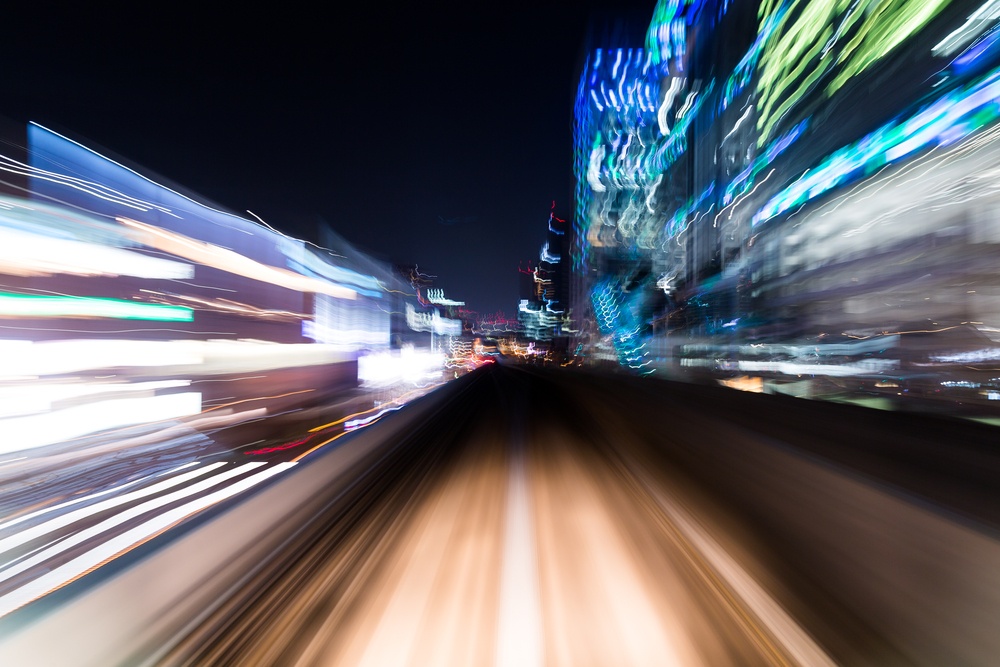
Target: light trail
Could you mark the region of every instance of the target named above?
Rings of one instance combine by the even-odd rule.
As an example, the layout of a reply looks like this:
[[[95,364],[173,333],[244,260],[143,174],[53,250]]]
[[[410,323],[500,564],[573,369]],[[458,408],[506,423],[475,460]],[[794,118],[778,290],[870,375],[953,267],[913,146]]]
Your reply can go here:
[[[523,452],[513,453],[510,467],[507,494],[506,521],[500,591],[496,667],[541,667],[544,663],[544,651],[542,634],[543,620],[539,591],[536,548],[534,537],[533,511],[528,485],[526,465]]]
[[[0,531],[36,517],[67,507],[89,501],[102,496],[118,492],[124,489],[141,483],[153,478],[173,474],[194,465],[199,465],[199,461],[192,461],[171,470],[152,475],[148,475],[124,484],[99,492],[67,501],[26,514],[0,524]],[[21,457],[13,461],[26,459],[28,457]]]
[[[137,526],[78,556],[27,584],[0,597],[0,618],[32,601],[64,586],[95,569],[139,546],[187,518],[215,504],[240,493],[292,467],[294,463],[280,463],[220,490],[159,515]],[[241,475],[248,469],[264,464],[251,463],[240,467],[236,472]]]
[[[16,533],[0,540],[0,555],[41,536],[118,506],[159,493],[197,478],[226,465],[224,462],[217,462],[177,476],[138,490],[99,502],[94,504],[59,516]],[[0,525],[0,530],[38,515],[55,511],[56,508],[48,508]],[[123,489],[123,486],[97,494],[87,497],[92,498]],[[190,463],[170,472],[189,467]],[[83,502],[88,498],[84,498],[71,502]]]
[[[133,507],[110,518],[73,534],[55,545],[36,554],[32,557],[0,571],[0,582],[6,581],[30,568],[49,560],[97,536],[144,514],[203,491],[266,464],[262,462],[255,462],[241,465],[190,486]]]

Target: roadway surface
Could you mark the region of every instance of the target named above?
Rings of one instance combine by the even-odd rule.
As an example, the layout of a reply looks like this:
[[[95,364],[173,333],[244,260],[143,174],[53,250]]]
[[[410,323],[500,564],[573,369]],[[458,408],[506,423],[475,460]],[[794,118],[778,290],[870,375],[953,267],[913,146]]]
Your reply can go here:
[[[401,392],[343,391],[335,398],[291,408],[267,400],[266,391],[245,410],[210,408],[192,419],[166,421],[107,431],[28,451],[0,466],[0,618],[107,564],[181,522],[292,469],[306,452],[345,435],[346,425],[352,418],[378,417],[382,406],[395,407]]]
[[[1000,463],[994,426],[643,379],[494,366],[457,380],[352,438],[303,459],[284,485],[265,483],[251,501],[189,527],[187,535],[139,549],[120,574],[95,585],[80,581],[51,597],[69,611],[28,607],[0,621],[0,661],[73,658],[71,664],[307,665],[989,665],[1000,655],[1000,540]],[[222,567],[185,593],[181,568],[210,570],[211,550],[226,550],[240,577],[224,580]],[[162,615],[162,627],[147,634],[122,628],[137,612]],[[40,645],[53,632],[78,638],[72,653]],[[105,643],[125,648],[123,657],[96,640],[116,627],[124,634]],[[264,515],[280,509],[290,517],[266,525]],[[239,547],[239,530],[252,537]],[[198,613],[182,610],[185,598]]]
[[[993,429],[963,422],[935,420],[698,387],[497,367],[482,372],[386,466],[371,472],[351,507],[317,519],[312,530],[166,656],[166,661],[193,664],[384,665],[676,665],[973,664],[996,656],[988,652],[997,602],[997,458]],[[910,562],[911,549],[919,549],[933,562]],[[880,539],[887,527],[899,534]]]

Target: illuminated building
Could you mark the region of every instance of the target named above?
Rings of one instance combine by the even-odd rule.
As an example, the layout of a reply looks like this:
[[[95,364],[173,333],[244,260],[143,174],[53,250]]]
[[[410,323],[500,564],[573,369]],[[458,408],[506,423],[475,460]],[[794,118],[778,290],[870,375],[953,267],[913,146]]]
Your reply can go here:
[[[404,310],[390,303],[400,286],[389,269],[365,256],[327,229],[325,237],[336,249],[324,248],[281,234],[250,214],[243,217],[183,193],[179,188],[152,179],[121,161],[107,158],[83,144],[33,123],[28,126],[28,161],[16,164],[8,159],[7,168],[26,174],[29,196],[40,205],[57,204],[82,212],[80,221],[62,220],[57,208],[52,208],[45,229],[21,222],[15,233],[29,234],[51,254],[60,250],[76,267],[58,271],[95,271],[103,261],[104,272],[116,277],[115,283],[93,279],[65,288],[78,297],[88,297],[125,298],[153,313],[152,307],[185,309],[189,316],[167,332],[161,327],[135,324],[136,335],[157,338],[240,338],[285,343],[317,342],[354,353],[390,348],[390,312]],[[7,257],[7,270],[30,271],[30,267],[20,269]],[[90,327],[97,335],[105,328],[98,321]],[[32,247],[27,237],[18,240],[21,248]]]
[[[681,19],[658,10],[659,23],[648,31],[665,40],[645,45],[642,40],[645,26],[618,20],[601,37],[602,42],[587,48],[575,103],[574,164],[577,186],[570,260],[573,280],[569,295],[579,345],[588,356],[607,357],[617,355],[611,343],[618,320],[609,320],[602,294],[633,280],[627,275],[607,281],[616,270],[647,272],[653,258],[676,265],[683,263],[684,248],[670,245],[667,253],[660,252],[660,198],[686,186],[685,182],[664,181],[664,168],[656,162],[677,149],[686,136],[685,117],[692,117],[686,83],[685,25]],[[625,357],[634,356],[632,350],[623,352]]]
[[[0,344],[7,359],[0,382],[8,393],[38,394],[42,398],[10,412],[10,427],[29,426],[52,410],[53,421],[77,422],[77,416],[60,399],[85,397],[90,413],[103,416],[80,432],[151,419],[183,417],[231,403],[250,410],[266,397],[272,409],[322,398],[358,383],[358,357],[390,351],[392,312],[404,313],[403,301],[417,299],[391,272],[330,233],[325,236],[337,249],[323,248],[278,232],[249,212],[247,217],[222,209],[65,136],[30,123],[21,153],[8,151],[0,160],[4,190],[0,194]],[[44,391],[23,386],[44,378]],[[262,394],[258,383],[266,377],[267,393]]]
[[[789,355],[813,353],[834,374],[835,359],[858,368],[906,368],[899,341],[906,333],[967,326],[991,340],[1000,329],[1000,296],[991,285],[999,260],[997,100],[1000,95],[1000,43],[995,2],[947,3],[942,0],[844,3],[795,0],[659,0],[644,40],[607,42],[589,50],[581,75],[575,111],[577,196],[573,253],[574,303],[590,303],[597,336],[584,337],[592,352],[613,349],[619,363],[645,369],[700,365],[726,371],[768,367],[782,343],[792,343]],[[874,338],[884,341],[874,352],[860,342]],[[784,375],[798,367],[782,357]]]
[[[547,225],[546,238],[540,250],[538,262],[532,267],[530,263],[526,266],[519,267],[521,282],[521,297],[518,307],[518,319],[525,338],[532,341],[544,342],[551,346],[563,346],[564,326],[568,319],[567,306],[567,264],[565,257],[567,222],[550,213]]]

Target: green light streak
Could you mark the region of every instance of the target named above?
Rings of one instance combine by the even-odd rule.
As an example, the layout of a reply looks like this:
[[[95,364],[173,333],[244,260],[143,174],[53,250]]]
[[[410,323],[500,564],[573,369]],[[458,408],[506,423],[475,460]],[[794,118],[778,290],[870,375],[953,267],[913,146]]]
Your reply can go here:
[[[885,56],[912,35],[918,32],[943,9],[949,4],[949,0],[910,0],[903,2],[896,0],[881,0],[873,12],[867,13],[868,17],[860,27],[857,33],[840,52],[837,61],[844,65],[827,88],[827,96],[831,95],[850,79],[865,70],[878,60]]]
[[[774,30],[762,49],[758,74],[758,147],[765,145],[781,120],[818,86],[823,86],[823,98],[832,96],[851,79],[864,72],[926,26],[948,4],[947,0],[805,0],[765,0],[758,11],[759,34]]]
[[[652,56],[651,62],[655,65],[659,65],[662,61],[660,48],[661,40],[669,31],[669,25],[676,15],[680,3],[676,0],[658,0],[646,36],[646,48]]]
[[[66,296],[41,296],[0,293],[0,316],[41,317],[83,317],[162,321],[193,321],[193,310],[185,307],[144,303],[116,299]]]
[[[833,64],[833,60],[820,57],[826,43],[833,35],[833,25],[837,16],[850,8],[851,0],[816,0],[806,3],[802,0],[793,0],[785,9],[775,5],[770,13],[762,14],[759,28],[761,32],[768,28],[775,12],[784,11],[773,30],[772,37],[766,41],[760,60],[760,74],[758,82],[759,101],[758,130],[758,146],[762,147],[767,143],[777,121],[803,98]]]
[[[776,102],[777,97],[770,97],[765,103],[765,107],[761,109],[757,124],[759,132],[758,147],[762,147],[770,137],[774,127],[789,110],[803,97],[813,89],[819,79],[825,72],[821,69],[815,69],[807,74],[793,93],[778,106],[772,110],[771,106]],[[816,55],[822,48],[821,40],[804,56],[799,66],[792,70],[789,76],[797,78],[805,72],[810,59]],[[820,39],[826,38],[832,32],[828,29],[821,32]]]

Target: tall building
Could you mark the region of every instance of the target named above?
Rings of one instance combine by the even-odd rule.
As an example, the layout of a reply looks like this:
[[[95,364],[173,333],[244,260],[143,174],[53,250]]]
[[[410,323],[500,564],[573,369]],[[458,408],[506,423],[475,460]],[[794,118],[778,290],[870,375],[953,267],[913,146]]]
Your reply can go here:
[[[661,198],[673,198],[688,185],[680,168],[674,178],[667,178],[668,160],[681,151],[691,110],[681,105],[694,99],[685,96],[686,46],[686,21],[657,6],[657,22],[647,30],[653,37],[644,42],[634,23],[618,22],[605,32],[592,31],[608,42],[587,47],[575,103],[574,164],[577,184],[571,262],[574,279],[571,289],[571,307],[579,318],[578,335],[585,354],[601,357],[616,356],[629,365],[643,347],[634,326],[634,293],[628,286],[652,272],[652,262],[656,261],[666,273],[683,263],[684,247],[660,248]],[[683,112],[676,118],[666,113],[674,102]]]
[[[522,327],[525,338],[535,341],[546,342],[550,347],[556,344],[564,348],[562,340],[566,334],[565,329],[569,320],[568,305],[568,268],[565,260],[567,241],[567,222],[557,217],[552,211],[548,218],[545,239],[539,253],[539,260],[533,265],[529,263],[520,267],[520,300],[518,308],[518,319]]]
[[[644,41],[592,44],[582,67],[575,109],[576,208],[574,225],[572,301],[576,309],[589,303],[593,325],[580,336],[594,354],[612,352],[622,364],[644,369],[702,365],[718,370],[758,371],[793,376],[804,367],[827,374],[905,367],[907,332],[967,326],[990,341],[1000,329],[1000,291],[993,287],[1000,237],[997,197],[1000,51],[995,3],[910,0],[888,3],[839,3],[792,0],[659,0],[652,9]]]

